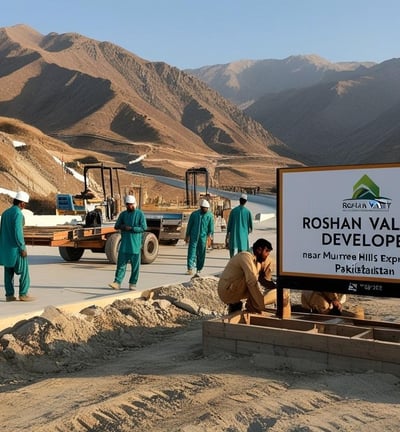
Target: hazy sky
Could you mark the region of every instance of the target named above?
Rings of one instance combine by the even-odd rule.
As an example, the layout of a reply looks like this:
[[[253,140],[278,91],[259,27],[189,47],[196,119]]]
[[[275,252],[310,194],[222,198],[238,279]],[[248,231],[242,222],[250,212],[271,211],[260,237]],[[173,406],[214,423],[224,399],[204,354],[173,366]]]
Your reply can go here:
[[[395,57],[400,57],[400,0],[13,0],[2,3],[0,13],[0,28],[20,24],[26,24],[43,34],[75,32],[100,41],[107,41],[117,44],[147,60],[162,61],[182,69],[246,59],[282,59],[291,55],[308,54],[317,54],[332,62],[343,61],[372,61],[379,62]]]

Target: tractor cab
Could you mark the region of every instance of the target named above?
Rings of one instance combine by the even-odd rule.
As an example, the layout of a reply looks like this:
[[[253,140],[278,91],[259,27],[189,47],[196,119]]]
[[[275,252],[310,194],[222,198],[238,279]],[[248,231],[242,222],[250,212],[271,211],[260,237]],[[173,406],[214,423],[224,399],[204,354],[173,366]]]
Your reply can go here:
[[[98,226],[102,222],[114,220],[120,211],[121,205],[119,170],[125,170],[124,166],[106,166],[102,163],[93,165],[85,165],[83,174],[84,180],[84,189],[81,193],[76,195],[65,193],[56,195],[56,215],[81,215],[87,226]],[[89,173],[93,174],[90,179]],[[98,183],[100,180],[100,187]]]

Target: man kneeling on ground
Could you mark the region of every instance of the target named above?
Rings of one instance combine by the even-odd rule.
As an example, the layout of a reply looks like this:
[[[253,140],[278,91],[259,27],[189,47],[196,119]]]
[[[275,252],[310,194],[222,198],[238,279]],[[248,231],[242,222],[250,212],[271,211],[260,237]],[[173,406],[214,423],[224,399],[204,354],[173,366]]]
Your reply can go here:
[[[308,291],[302,291],[301,298],[302,307],[310,311],[315,313],[322,314],[341,315],[343,306],[342,306],[346,300],[346,295],[330,292]]]
[[[221,300],[228,305],[228,312],[231,313],[242,309],[242,300],[246,299],[246,310],[249,312],[260,312],[265,310],[265,304],[270,304],[271,293],[265,293],[262,286],[259,281],[261,270],[263,279],[269,278],[272,285],[272,274],[271,267],[272,261],[269,255],[273,248],[270,242],[265,239],[258,239],[252,246],[253,253],[243,251],[233,256],[228,262],[220,277],[218,285],[218,293]]]

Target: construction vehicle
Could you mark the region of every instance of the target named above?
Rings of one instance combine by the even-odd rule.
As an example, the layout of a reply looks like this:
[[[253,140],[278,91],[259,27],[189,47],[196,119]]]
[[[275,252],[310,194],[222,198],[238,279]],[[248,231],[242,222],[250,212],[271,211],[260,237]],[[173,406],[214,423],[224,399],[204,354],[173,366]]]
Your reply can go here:
[[[196,207],[201,199],[206,199],[210,204],[210,210],[216,219],[220,218],[227,220],[227,218],[231,209],[231,201],[227,198],[225,198],[209,193],[210,176],[206,167],[196,168],[194,167],[187,170],[185,175],[186,191],[186,202],[187,206],[192,208]],[[203,185],[198,178],[199,176],[203,176],[204,180]],[[204,192],[200,192],[200,188],[205,190]]]
[[[74,195],[66,193],[57,194],[56,199],[56,215],[82,215],[85,219],[89,212],[97,210],[101,215],[102,221],[112,221],[117,215],[121,208],[121,201],[119,171],[126,169],[122,166],[107,166],[102,163],[99,164],[85,165],[83,171],[84,189],[80,194]],[[100,176],[101,184],[101,196],[90,188],[89,172],[96,173]],[[91,182],[98,187],[94,179]]]
[[[149,232],[153,233],[159,243],[170,244],[176,244],[182,236],[182,231],[185,216],[179,211],[169,209],[167,210],[154,207],[145,203],[143,196],[143,191],[141,186],[127,186],[121,187],[120,180],[119,171],[127,169],[122,166],[113,167],[102,164],[84,165],[83,177],[84,179],[84,191],[77,195],[67,194],[58,194],[56,200],[56,213],[59,215],[78,215],[85,219],[85,226],[91,226],[93,222],[99,226],[98,218],[100,214],[103,222],[109,222],[114,220],[122,209],[123,204],[122,200],[123,196],[131,194],[135,195],[139,207],[144,212]],[[97,181],[100,177],[101,186],[96,184],[94,178],[90,179],[88,174],[93,173],[92,177],[97,173]],[[101,194],[99,195],[94,192],[93,189],[101,189]]]
[[[182,205],[169,203],[153,204],[144,202],[143,196],[144,194],[141,186],[134,186],[129,189],[128,193],[132,193],[139,198],[141,208],[148,217],[160,220],[160,232],[159,243],[177,244],[179,240],[185,238],[187,224],[191,213],[195,210],[199,208],[199,203],[201,199],[206,199],[210,204],[210,210],[214,215],[217,229],[225,230],[226,226],[226,222],[231,208],[231,203],[229,199],[214,195],[209,192],[210,177],[207,168],[196,168],[194,167],[187,170],[185,174],[185,199]]]
[[[49,246],[58,247],[60,255],[65,261],[79,261],[86,249],[88,249],[95,253],[104,253],[110,263],[116,264],[121,237],[120,233],[111,226],[91,227],[61,225],[56,227],[30,226],[24,227],[24,237],[26,245],[39,246]],[[141,263],[146,264],[152,263],[156,258],[158,254],[158,243],[156,235],[152,232],[144,232],[143,237],[141,256]]]
[[[85,249],[89,249],[93,252],[105,253],[110,263],[116,263],[117,259],[120,241],[120,233],[114,229],[115,220],[122,208],[122,201],[119,171],[126,168],[121,166],[109,166],[101,164],[85,165],[83,173],[84,181],[84,191],[77,195],[67,194],[56,194],[56,215],[76,215],[82,219],[82,223],[74,226],[48,227],[25,227],[25,243],[32,245],[39,245],[58,246],[61,257],[67,261],[78,261],[82,256]],[[158,254],[161,225],[160,219],[146,215],[147,230],[143,235],[141,258],[141,263],[148,264],[154,261]],[[101,192],[100,196],[90,188],[89,172],[100,177],[101,185]],[[96,184],[94,178],[91,183]]]
[[[159,243],[174,245],[181,239],[185,238],[186,228],[191,212],[198,208],[200,199],[207,199],[210,203],[210,208],[216,219],[216,228],[219,224],[222,229],[226,226],[224,212],[230,211],[230,200],[213,195],[209,193],[209,174],[207,168],[192,168],[186,171],[186,203],[182,206],[159,206],[144,202],[144,193],[141,186],[125,186],[123,195],[134,194],[141,209],[145,214],[148,230],[143,236],[142,263],[151,263],[157,255]],[[86,165],[83,172],[84,182],[84,190],[80,195],[62,194],[57,194],[56,212],[60,215],[79,215],[85,219],[84,226],[89,228],[114,221],[123,206],[119,174],[119,170],[126,170],[121,166],[113,167],[102,164],[94,165]],[[61,256],[67,261],[79,259],[83,253],[72,249],[90,249],[94,252],[105,252],[109,261],[114,263],[120,239],[119,233],[114,233],[98,231],[89,243],[87,233],[72,228],[63,234],[65,240],[72,237],[73,241],[59,246]],[[89,173],[94,171],[100,179],[101,187],[95,187],[94,178],[90,184]],[[50,235],[45,242],[55,245],[56,241]],[[100,197],[90,189],[102,190]],[[102,221],[95,219],[100,213]],[[32,237],[30,241],[36,241]],[[79,258],[75,258],[80,254]]]

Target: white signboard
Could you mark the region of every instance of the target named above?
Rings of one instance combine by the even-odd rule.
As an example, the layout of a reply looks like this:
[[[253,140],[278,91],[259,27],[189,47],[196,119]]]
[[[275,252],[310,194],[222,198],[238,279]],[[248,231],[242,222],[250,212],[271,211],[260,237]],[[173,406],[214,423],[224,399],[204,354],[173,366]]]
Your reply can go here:
[[[385,165],[367,165],[340,167],[328,167],[297,169],[279,169],[279,188],[280,192],[279,205],[279,275],[294,276],[396,283],[400,282],[400,164],[389,164]]]

